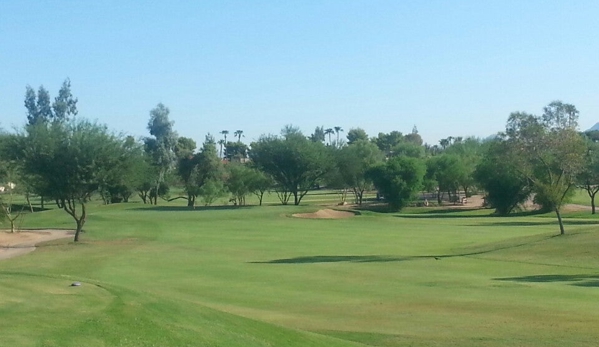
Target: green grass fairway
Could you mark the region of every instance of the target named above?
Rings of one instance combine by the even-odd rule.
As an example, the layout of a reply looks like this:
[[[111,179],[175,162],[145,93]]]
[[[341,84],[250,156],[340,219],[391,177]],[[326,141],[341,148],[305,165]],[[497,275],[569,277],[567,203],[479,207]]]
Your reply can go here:
[[[289,217],[292,213],[315,211],[318,206],[210,207],[191,211],[177,203],[155,207],[135,203],[93,207],[80,244],[74,244],[67,240],[53,241],[24,256],[0,261],[0,346],[386,346],[598,346],[599,336],[599,217],[579,213],[565,216],[567,236],[557,237],[558,229],[553,215],[536,215],[502,218],[489,216],[490,210],[461,211],[410,209],[400,214],[364,212],[354,218],[335,220],[308,220]],[[24,228],[72,228],[74,223],[66,213],[55,209],[26,216]],[[80,288],[68,287],[74,280],[84,283]]]

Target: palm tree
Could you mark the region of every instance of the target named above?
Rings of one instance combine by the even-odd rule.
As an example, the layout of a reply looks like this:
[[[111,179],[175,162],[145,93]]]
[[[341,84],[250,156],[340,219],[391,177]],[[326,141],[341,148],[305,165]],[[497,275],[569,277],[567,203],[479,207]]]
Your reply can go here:
[[[243,130],[237,130],[234,132],[234,136],[238,137],[238,142],[240,142],[241,136],[242,138]]]
[[[340,126],[336,126],[335,128],[334,126],[335,133],[336,131],[337,139],[337,144],[339,144],[339,133],[344,131]]]
[[[222,158],[223,148],[224,143],[225,145],[225,141],[222,139],[218,141],[218,143],[220,147],[220,158]]]
[[[328,135],[329,139],[329,146],[331,143],[331,134],[335,132],[334,131],[332,128],[329,128],[324,131],[325,136],[326,135]]]
[[[229,131],[227,130],[223,130],[219,133],[223,135],[224,135],[224,140],[226,145],[227,140],[227,136],[229,133]]]

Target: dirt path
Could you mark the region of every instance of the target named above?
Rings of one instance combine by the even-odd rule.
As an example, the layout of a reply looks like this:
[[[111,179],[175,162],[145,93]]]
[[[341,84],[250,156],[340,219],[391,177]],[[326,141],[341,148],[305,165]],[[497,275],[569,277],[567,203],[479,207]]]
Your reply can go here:
[[[31,230],[14,233],[0,231],[0,260],[6,259],[25,254],[34,251],[38,243],[64,238],[73,237],[73,232],[65,230],[52,230]]]
[[[323,209],[312,213],[308,213],[294,214],[291,216],[299,218],[318,219],[334,219],[349,218],[355,216],[355,213],[347,211],[341,211],[329,209]]]

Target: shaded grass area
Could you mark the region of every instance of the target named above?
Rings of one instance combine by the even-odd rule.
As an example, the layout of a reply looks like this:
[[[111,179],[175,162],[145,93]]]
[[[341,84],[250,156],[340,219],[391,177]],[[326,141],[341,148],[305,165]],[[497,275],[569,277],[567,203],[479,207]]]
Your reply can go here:
[[[594,219],[567,218],[567,235],[557,237],[558,230],[549,214],[500,218],[490,216],[490,210],[429,212],[419,209],[383,214],[364,210],[360,216],[339,220],[306,220],[287,217],[293,213],[313,211],[319,206],[286,206],[203,208],[192,211],[180,201],[156,207],[132,204],[93,207],[80,245],[63,239],[23,257],[0,262],[0,332],[10,346],[411,346],[595,346],[598,339],[599,305],[597,298],[599,236]],[[72,228],[72,220],[62,211],[53,210],[26,216],[26,227]],[[69,288],[72,281],[82,281],[83,287]]]

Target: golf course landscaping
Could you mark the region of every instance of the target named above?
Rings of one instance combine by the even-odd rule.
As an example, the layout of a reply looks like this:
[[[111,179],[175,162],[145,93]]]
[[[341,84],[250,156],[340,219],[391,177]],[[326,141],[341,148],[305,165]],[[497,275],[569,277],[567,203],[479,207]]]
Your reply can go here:
[[[316,213],[324,207],[315,204],[302,206],[201,207],[192,210],[176,202],[157,206],[135,203],[92,206],[79,244],[67,237],[39,244],[35,251],[0,261],[0,346],[423,346],[596,346],[599,336],[599,220],[587,212],[564,212],[565,235],[560,237],[554,214],[524,214],[511,217],[493,217],[490,210],[408,208],[401,213],[360,212],[349,218],[293,218],[297,213]],[[72,218],[59,209],[27,214],[21,229],[74,229]],[[81,286],[71,287],[72,282],[81,282]]]

